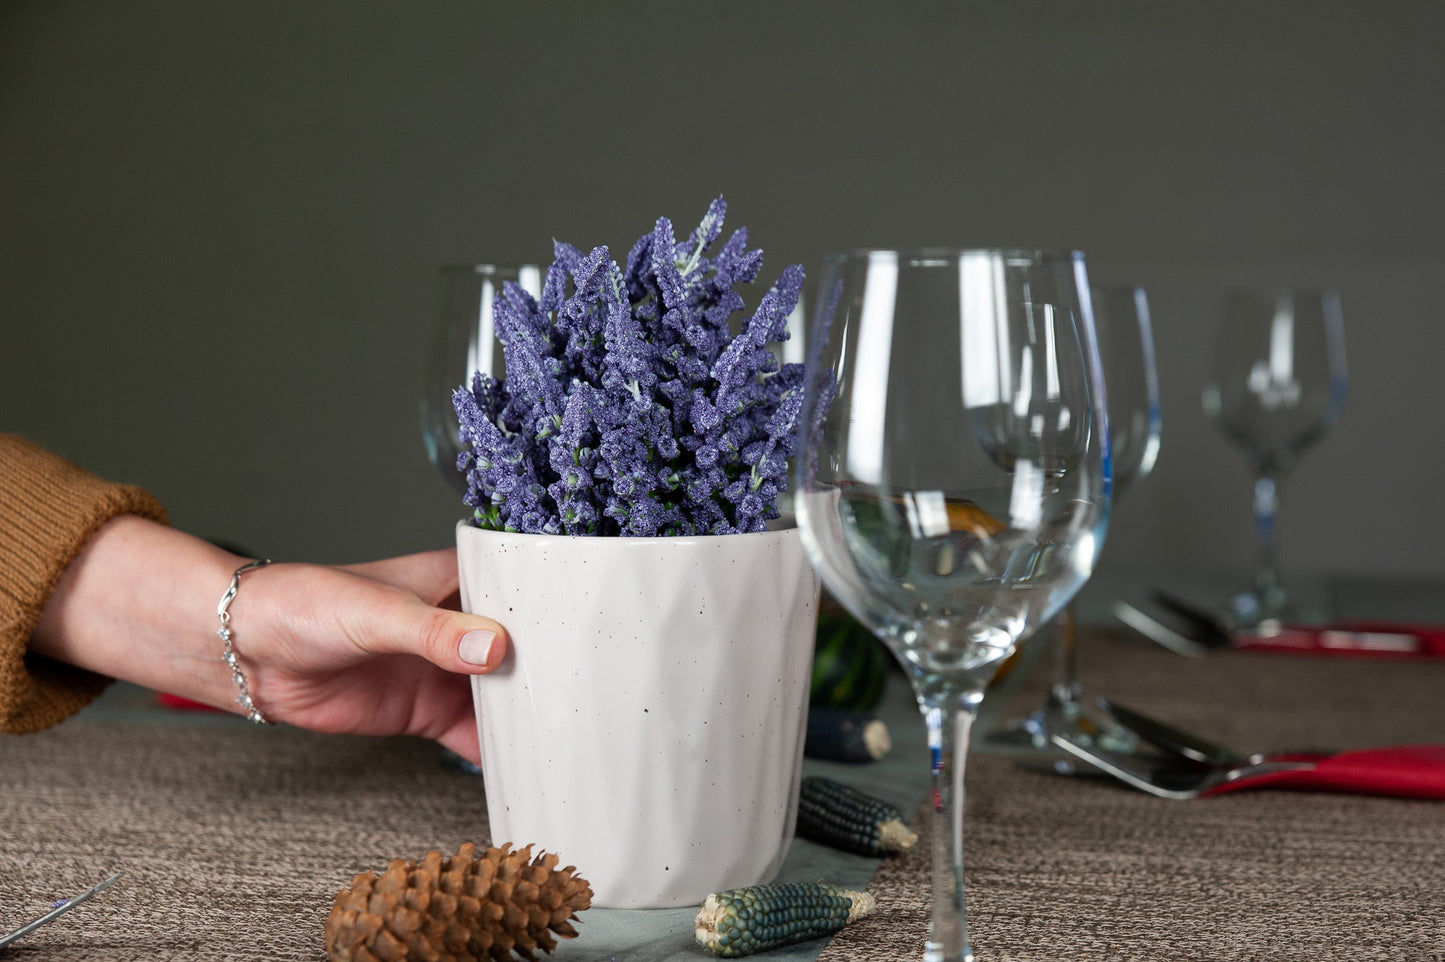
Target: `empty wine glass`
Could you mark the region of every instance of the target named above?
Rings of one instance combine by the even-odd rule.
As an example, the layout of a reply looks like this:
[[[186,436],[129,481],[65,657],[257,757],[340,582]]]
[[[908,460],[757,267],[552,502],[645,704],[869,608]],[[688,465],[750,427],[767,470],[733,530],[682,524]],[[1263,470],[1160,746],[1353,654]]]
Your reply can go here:
[[[1162,421],[1158,375],[1148,298],[1143,286],[1103,286],[1093,290],[1094,315],[1107,394],[1113,474],[1113,497],[1116,503],[1124,492],[1145,479],[1152,471],[1160,450]]]
[[[1141,286],[1107,286],[1092,288],[1094,317],[1107,396],[1113,481],[1111,512],[1127,490],[1150,474],[1159,452],[1162,423],[1157,370],[1147,294]],[[1045,635],[1052,650],[1054,675],[1045,702],[1026,717],[987,732],[981,742],[987,751],[1024,757],[1042,755],[1054,761],[1055,767],[1066,773],[1076,771],[1077,760],[1060,752],[1051,741],[1052,733],[1064,733],[1087,744],[1096,743],[1113,752],[1130,753],[1137,748],[1138,737],[1086,703],[1078,674],[1075,605],[1071,603],[1055,618]]]
[[[925,721],[932,762],[933,911],[924,959],[971,959],[964,904],[962,828],[964,768],[972,725],[991,675],[1018,643],[1062,609],[1089,577],[1107,526],[1109,495],[1107,419],[1083,255],[1070,252],[923,250],[870,250],[827,257],[809,343],[809,381],[801,421],[805,437],[795,463],[797,519],[808,554],[831,594],[890,648],[909,675]]]
[[[457,469],[457,460],[464,448],[458,436],[459,427],[452,401],[453,392],[471,381],[474,372],[484,372],[500,379],[504,375],[501,345],[496,340],[492,314],[493,302],[507,281],[516,282],[534,296],[539,296],[546,268],[530,264],[473,264],[444,267],[441,272],[441,298],[429,330],[420,403],[421,431],[429,460],[459,494],[466,494],[465,474]]]
[[[1339,294],[1332,290],[1286,288],[1235,292],[1227,297],[1211,374],[1203,390],[1203,408],[1221,431],[1245,453],[1255,478],[1253,500],[1256,554],[1252,588],[1230,600],[1229,615],[1236,624],[1245,625],[1296,617],[1279,574],[1276,531],[1279,481],[1305,450],[1321,439],[1338,422],[1348,390],[1342,315]]]

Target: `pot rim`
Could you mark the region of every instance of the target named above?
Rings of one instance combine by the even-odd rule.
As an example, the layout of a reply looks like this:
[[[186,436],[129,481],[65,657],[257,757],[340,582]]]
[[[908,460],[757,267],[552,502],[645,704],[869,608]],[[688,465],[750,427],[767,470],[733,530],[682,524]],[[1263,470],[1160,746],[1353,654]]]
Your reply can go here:
[[[769,523],[765,531],[719,535],[684,535],[644,537],[553,534],[539,534],[503,531],[478,527],[465,518],[456,522],[456,532],[460,539],[463,531],[472,532],[464,537],[509,539],[541,545],[568,543],[599,544],[613,543],[636,546],[657,546],[668,545],[734,543],[740,538],[755,540],[761,537],[772,537],[778,540],[784,540],[799,531],[793,515],[783,514]]]

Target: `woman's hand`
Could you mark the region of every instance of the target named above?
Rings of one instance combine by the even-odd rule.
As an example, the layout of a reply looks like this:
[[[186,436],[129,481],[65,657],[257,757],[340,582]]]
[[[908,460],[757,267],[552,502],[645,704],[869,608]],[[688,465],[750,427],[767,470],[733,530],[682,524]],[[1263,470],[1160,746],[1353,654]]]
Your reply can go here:
[[[279,563],[245,573],[230,609],[233,642],[255,703],[267,719],[321,731],[384,735],[407,734],[431,738],[476,762],[479,752],[468,676],[497,667],[507,650],[506,631],[493,619],[452,610],[458,586],[455,551],[444,550],[343,567]],[[128,516],[113,519],[96,534],[66,572],[46,608],[30,647],[34,652],[236,712],[236,688],[223,659],[215,607],[236,569],[247,561],[203,541],[142,519]]]
[[[434,739],[475,762],[480,760],[469,676],[496,667],[506,652],[506,634],[495,621],[441,607],[456,597],[458,580],[455,550],[444,550],[341,568],[295,564],[275,564],[246,574],[231,610],[235,640],[256,704],[268,718],[320,731],[368,734],[412,734]]]

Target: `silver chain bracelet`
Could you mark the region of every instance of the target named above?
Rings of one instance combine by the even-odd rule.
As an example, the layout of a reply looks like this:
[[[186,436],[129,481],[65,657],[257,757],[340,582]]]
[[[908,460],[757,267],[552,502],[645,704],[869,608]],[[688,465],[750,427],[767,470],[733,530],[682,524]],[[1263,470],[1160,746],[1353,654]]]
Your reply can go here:
[[[233,643],[233,632],[230,626],[231,619],[228,609],[238,592],[241,576],[245,573],[265,566],[271,563],[270,559],[261,559],[242,566],[234,572],[229,587],[218,604],[217,613],[220,623],[216,633],[223,641],[224,660],[232,672],[233,680],[240,692],[235,701],[245,709],[246,717],[253,723],[262,725],[270,724],[255,704]]]

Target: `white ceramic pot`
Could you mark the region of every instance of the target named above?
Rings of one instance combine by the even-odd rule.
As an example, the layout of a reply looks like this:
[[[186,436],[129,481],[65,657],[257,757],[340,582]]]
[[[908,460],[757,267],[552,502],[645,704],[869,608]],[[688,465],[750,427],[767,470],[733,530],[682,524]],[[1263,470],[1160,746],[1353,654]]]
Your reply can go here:
[[[537,845],[575,866],[594,888],[594,905],[617,908],[665,907],[699,903],[711,891],[771,881],[782,863],[794,831],[819,585],[794,528],[755,534],[672,538],[604,538],[509,534],[458,524],[457,533],[463,609],[493,616],[508,628],[513,648],[501,668],[473,680],[492,842]]]

